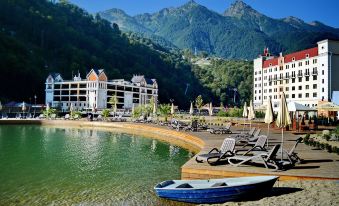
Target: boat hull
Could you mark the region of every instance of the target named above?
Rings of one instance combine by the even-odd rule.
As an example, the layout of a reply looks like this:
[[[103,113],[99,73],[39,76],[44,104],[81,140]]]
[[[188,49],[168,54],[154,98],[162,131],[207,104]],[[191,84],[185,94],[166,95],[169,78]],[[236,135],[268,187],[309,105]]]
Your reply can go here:
[[[245,199],[261,197],[270,192],[274,184],[279,177],[258,183],[226,187],[211,188],[201,189],[187,189],[189,190],[181,189],[174,189],[168,190],[160,188],[155,188],[156,192],[159,197],[166,198],[172,200],[191,203],[223,203],[228,201],[241,200]]]

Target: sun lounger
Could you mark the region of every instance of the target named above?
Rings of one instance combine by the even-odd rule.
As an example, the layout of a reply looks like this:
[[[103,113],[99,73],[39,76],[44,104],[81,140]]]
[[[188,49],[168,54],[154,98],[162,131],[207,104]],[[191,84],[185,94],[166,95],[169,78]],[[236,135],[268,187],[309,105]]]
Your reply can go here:
[[[245,138],[249,136],[252,137],[254,134],[256,130],[256,129],[254,126],[249,132],[245,132],[238,134],[233,134],[229,136],[232,138]]]
[[[283,169],[283,165],[285,165],[276,158],[276,156],[279,150],[280,146],[279,144],[278,144],[274,146],[271,151],[267,152],[259,152],[259,153],[252,156],[238,155],[232,156],[234,157],[229,157],[228,160],[229,164],[233,165],[234,166],[239,166],[245,163],[257,163],[264,164],[265,167],[269,169],[271,167],[272,167],[276,170]]]
[[[296,163],[301,163],[302,161],[302,160],[297,154],[295,151],[296,148],[299,143],[302,142],[303,138],[302,139],[301,137],[297,139],[295,144],[294,145],[290,150],[291,151],[288,151],[284,149],[283,152],[283,157],[286,157],[289,162],[293,165]],[[281,157],[281,149],[282,149],[281,147],[277,154],[277,159],[280,159]]]
[[[70,115],[68,114],[67,113],[64,117],[65,120],[69,120],[70,119]]]
[[[249,142],[253,142],[257,141],[258,138],[260,134],[261,130],[262,129],[257,129],[259,130],[256,130],[254,134],[252,135],[254,136],[245,136],[237,138],[236,139],[236,143],[239,144],[245,144],[245,147]]]
[[[267,151],[265,147],[267,139],[267,136],[265,135],[260,135],[257,140],[254,144],[252,148],[250,149],[242,149],[236,150],[236,154],[238,154],[240,152],[245,152],[244,155],[248,155],[247,154],[252,152],[255,151]]]
[[[229,134],[233,132],[230,130],[231,126],[231,123],[227,123],[225,127],[217,128],[213,128],[209,129],[210,133],[213,134],[226,134],[228,133]]]
[[[234,139],[230,138],[225,138],[221,147],[219,148],[221,149],[214,148],[207,153],[208,154],[203,154],[199,155],[196,157],[196,161],[199,163],[206,161],[210,164],[215,164],[221,160],[234,155],[235,141]]]

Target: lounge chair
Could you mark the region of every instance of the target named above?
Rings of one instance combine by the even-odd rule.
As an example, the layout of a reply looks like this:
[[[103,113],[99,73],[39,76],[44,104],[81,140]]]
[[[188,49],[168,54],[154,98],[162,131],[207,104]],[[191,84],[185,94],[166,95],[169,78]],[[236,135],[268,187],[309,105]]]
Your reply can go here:
[[[261,129],[257,129],[259,130],[256,130],[254,134],[252,135],[254,136],[245,136],[237,138],[236,137],[236,142],[237,144],[241,143],[239,144],[244,144],[245,146],[248,145],[249,142],[250,144],[256,141],[257,141],[257,140],[260,135]],[[254,145],[253,143],[252,145]]]
[[[193,120],[190,125],[187,126],[182,129],[185,131],[190,131],[194,132],[198,131],[198,121],[197,120]]]
[[[254,128],[253,126],[249,132],[243,132],[239,134],[234,134],[230,135],[230,137],[235,138],[241,138],[250,136],[251,137],[253,136],[256,130],[255,126]]]
[[[302,142],[303,138],[301,137],[297,139],[295,144],[294,145],[290,150],[291,151],[286,151],[284,148],[283,153],[283,157],[286,157],[289,162],[293,165],[296,163],[301,163],[302,161],[302,160],[297,154],[295,151],[296,148],[298,144]],[[281,157],[281,149],[282,149],[281,147],[277,154],[277,159],[280,159]]]
[[[276,170],[283,169],[283,165],[285,165],[277,159],[276,156],[279,150],[280,146],[280,144],[278,144],[274,146],[271,151],[267,152],[261,152],[255,155],[251,156],[240,155],[236,155],[232,157],[229,157],[228,160],[229,164],[233,165],[234,166],[239,166],[245,163],[259,163],[264,164],[264,165],[268,170],[270,166],[271,167],[272,167]]]
[[[267,136],[265,135],[260,135],[255,143],[251,149],[242,149],[236,150],[236,152],[234,153],[238,154],[238,153],[243,151],[246,152],[242,155],[247,155],[249,153],[256,151],[267,151],[265,147],[267,139]]]
[[[51,114],[50,118],[51,120],[55,120],[56,118],[56,114]]]
[[[199,155],[196,157],[196,161],[199,163],[206,161],[210,164],[215,164],[221,160],[234,155],[235,141],[233,138],[225,138],[221,147],[219,148],[221,149],[214,148],[207,153],[208,154],[203,154]],[[210,161],[213,160],[215,161]]]
[[[64,120],[69,120],[70,119],[70,115],[68,114],[67,113],[64,117]]]
[[[226,134],[228,133],[229,134],[233,132],[230,130],[232,124],[231,123],[227,123],[225,127],[217,128],[213,128],[209,129],[210,133],[213,134]]]

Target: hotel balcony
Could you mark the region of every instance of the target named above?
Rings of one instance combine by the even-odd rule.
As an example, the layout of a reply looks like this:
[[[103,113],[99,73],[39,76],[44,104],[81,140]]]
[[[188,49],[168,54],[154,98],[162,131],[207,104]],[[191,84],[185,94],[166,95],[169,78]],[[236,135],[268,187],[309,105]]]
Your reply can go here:
[[[318,71],[314,71],[313,70],[312,75],[318,75]]]
[[[288,75],[284,76],[284,79],[289,79],[290,77],[291,76]]]
[[[302,77],[304,75],[302,73],[298,73],[298,77]]]
[[[292,75],[291,78],[296,78],[296,76],[294,75]]]
[[[309,72],[305,72],[304,75],[306,76],[310,76],[310,73]]]

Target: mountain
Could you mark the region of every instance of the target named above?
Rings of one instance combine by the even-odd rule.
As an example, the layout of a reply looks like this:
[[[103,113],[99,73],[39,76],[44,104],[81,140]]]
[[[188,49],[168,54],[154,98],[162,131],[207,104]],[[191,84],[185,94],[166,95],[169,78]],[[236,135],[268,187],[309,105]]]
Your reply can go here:
[[[265,47],[269,47],[273,53],[286,52],[290,52],[314,46],[317,41],[328,38],[333,39],[339,39],[339,30],[325,25],[319,22],[307,23],[294,17],[289,17],[282,19],[274,19],[260,13],[242,1],[237,0],[222,14],[217,13],[206,8],[191,0],[185,4],[176,8],[166,8],[151,14],[147,13],[134,16],[123,17],[138,26],[127,26],[130,24],[123,21],[124,30],[146,34],[152,34],[165,39],[181,49],[189,48],[192,51],[196,50],[207,52],[214,55],[227,58],[251,59],[257,56]],[[107,11],[99,13],[102,17],[119,24],[122,20],[119,16],[111,13],[107,16]],[[139,26],[143,27],[145,31],[140,31]]]
[[[157,79],[159,86],[159,96],[160,102],[168,102],[170,98],[175,99],[177,105],[187,107],[190,101],[200,94],[209,99],[213,97],[208,89],[204,87],[191,71],[191,65],[183,59],[181,55],[172,53],[159,45],[146,39],[132,35],[121,33],[118,26],[102,19],[99,15],[93,16],[82,9],[65,1],[61,1],[55,4],[45,0],[27,0],[23,1],[0,1],[0,86],[0,100],[5,101],[15,100],[28,102],[36,94],[40,103],[44,101],[44,83],[49,72],[60,72],[65,79],[71,79],[74,73],[79,71],[83,79],[91,68],[103,68],[110,79],[124,78],[128,80],[135,74],[143,74],[147,77]],[[119,10],[114,13],[122,18],[124,14]],[[190,86],[186,92],[186,85]]]

